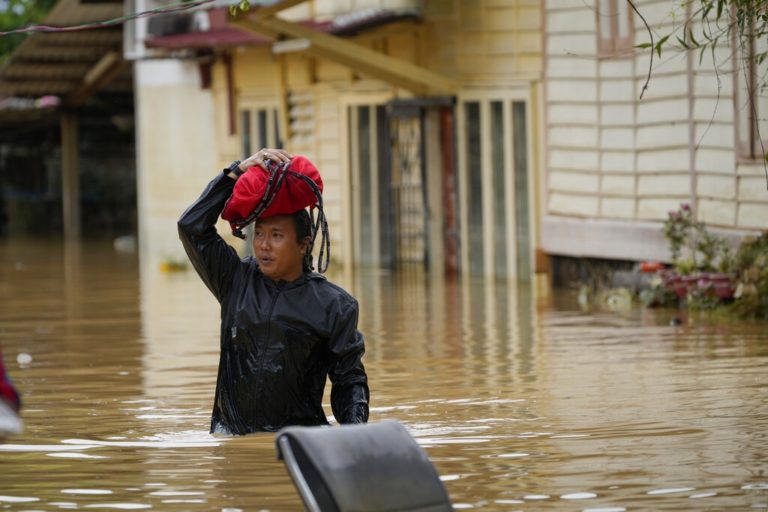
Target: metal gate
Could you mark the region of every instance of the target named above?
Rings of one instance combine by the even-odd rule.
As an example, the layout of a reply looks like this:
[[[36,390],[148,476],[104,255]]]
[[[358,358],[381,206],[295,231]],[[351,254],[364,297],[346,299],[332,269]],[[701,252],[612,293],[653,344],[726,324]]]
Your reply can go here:
[[[390,117],[390,145],[392,158],[390,187],[394,221],[393,230],[396,259],[397,264],[409,264],[416,263],[424,265],[428,260],[427,245],[427,207],[425,170],[423,148],[423,124],[419,109],[415,109],[411,112],[401,109]]]
[[[401,269],[408,266],[420,266],[426,268],[433,264],[438,268],[452,269],[455,250],[451,249],[455,236],[453,222],[440,222],[446,233],[440,233],[430,216],[433,209],[438,216],[442,211],[449,219],[453,218],[454,208],[451,199],[455,177],[453,162],[453,100],[449,98],[419,98],[408,100],[395,100],[386,105],[379,124],[380,144],[380,189],[382,248],[389,255],[385,260],[389,267]],[[431,201],[443,204],[430,206],[429,187],[437,187],[431,192],[438,193],[438,198]],[[431,128],[427,128],[427,118],[437,113],[446,114],[438,116],[439,122],[430,124]],[[437,155],[427,150],[428,146],[442,148]],[[432,179],[428,179],[428,172],[434,172]],[[428,162],[428,152],[434,161]]]

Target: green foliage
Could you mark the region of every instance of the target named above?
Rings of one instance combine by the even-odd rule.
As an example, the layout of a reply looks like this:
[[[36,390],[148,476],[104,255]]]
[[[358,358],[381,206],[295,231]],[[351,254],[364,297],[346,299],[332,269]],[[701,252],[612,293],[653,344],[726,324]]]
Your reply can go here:
[[[687,245],[690,237],[690,231],[694,224],[692,211],[689,205],[682,203],[680,209],[676,211],[670,211],[663,225],[663,233],[668,242],[673,263],[677,263],[680,259],[683,247]]]
[[[730,44],[732,39],[742,48],[750,48],[752,41],[768,36],[768,3],[764,0],[682,0],[679,5],[682,9],[690,10],[690,15],[671,33],[665,35],[655,42],[637,46],[643,48],[653,48],[659,56],[673,34],[678,45],[685,50],[700,50],[700,60],[705,49],[713,50],[721,43]],[[763,51],[753,56],[758,64],[763,63],[768,56],[768,52]]]
[[[21,28],[40,22],[55,4],[57,0],[0,0],[0,32],[10,31]],[[19,44],[23,41],[26,36],[25,34],[12,34],[14,35],[0,36],[0,63],[6,59]]]
[[[676,306],[678,303],[678,298],[676,294],[664,284],[660,276],[656,275],[652,280],[649,287],[639,292],[639,301],[646,307],[661,307]]]
[[[711,272],[717,270],[723,272],[728,272],[732,265],[731,251],[725,239],[709,232],[704,223],[695,221],[692,210],[688,204],[682,204],[677,211],[670,211],[663,225],[663,233],[668,242],[673,264],[680,274],[687,275],[697,271]]]
[[[234,16],[238,14],[238,12],[247,12],[250,8],[250,4],[249,0],[241,0],[238,4],[234,4],[229,6],[229,15]]]
[[[663,49],[674,45],[685,51],[698,51],[698,58],[700,66],[707,51],[711,52],[713,61],[717,60],[715,50],[720,46],[733,47],[738,51],[732,52],[722,63],[715,62],[716,70],[728,74],[732,73],[736,62],[736,73],[752,74],[758,81],[752,86],[756,92],[768,87],[767,73],[760,68],[766,63],[768,53],[764,45],[754,43],[768,39],[768,0],[678,0],[674,2],[675,6],[687,13],[682,23],[678,23],[670,33],[662,34],[655,40],[651,28],[636,7],[632,0],[627,0],[632,8],[641,16],[649,35],[650,42],[637,45],[636,48],[652,50],[648,76],[642,92],[647,89],[651,76],[653,53],[661,57]],[[764,153],[766,177],[768,182],[768,153]]]
[[[649,289],[641,292],[640,301],[648,307],[671,305],[678,301],[672,292],[681,280],[688,284],[682,285],[688,291],[680,297],[690,309],[724,309],[743,317],[762,318],[768,319],[768,230],[758,236],[745,237],[734,254],[724,239],[708,232],[704,224],[694,220],[692,210],[684,203],[677,211],[671,211],[662,228],[673,258],[674,269],[655,277]]]
[[[753,317],[768,318],[768,230],[757,237],[746,237],[740,246],[735,256],[735,269],[738,275],[735,296],[736,300],[733,306],[737,313],[743,316]]]

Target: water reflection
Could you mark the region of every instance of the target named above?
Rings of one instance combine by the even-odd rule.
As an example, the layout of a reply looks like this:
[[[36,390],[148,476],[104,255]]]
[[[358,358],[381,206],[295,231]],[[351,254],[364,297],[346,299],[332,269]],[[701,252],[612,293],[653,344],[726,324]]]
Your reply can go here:
[[[526,509],[601,510],[767,508],[768,346],[766,324],[735,322],[685,314],[681,326],[669,326],[670,313],[633,309],[620,313],[580,311],[574,297],[564,292],[549,297],[530,287],[478,280],[437,279],[417,271],[392,274],[362,270],[329,276],[359,297],[362,329],[368,341],[366,360],[372,392],[372,420],[396,419],[404,423],[435,462],[457,509],[509,510]],[[47,241],[0,241],[0,338],[12,376],[23,393],[26,432],[0,445],[4,477],[0,489],[0,507],[12,509],[298,510],[301,502],[280,462],[276,461],[273,434],[224,439],[207,434],[218,356],[218,311],[216,303],[193,272],[161,273],[159,260],[115,253],[110,245],[61,246]],[[30,354],[31,362],[14,363],[19,353]]]

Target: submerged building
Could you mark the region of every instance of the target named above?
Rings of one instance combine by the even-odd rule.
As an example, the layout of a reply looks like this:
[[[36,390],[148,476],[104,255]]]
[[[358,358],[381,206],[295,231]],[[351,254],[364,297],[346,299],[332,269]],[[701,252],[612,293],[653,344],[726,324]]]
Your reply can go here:
[[[744,57],[725,45],[700,55],[668,48],[651,63],[645,24],[624,0],[581,1],[487,0],[468,1],[294,0],[251,2],[249,12],[229,13],[235,2],[210,0],[159,13],[169,1],[87,2],[60,0],[49,19],[63,25],[152,12],[117,26],[88,31],[31,35],[0,70],[3,201],[6,227],[33,223],[38,210],[57,209],[65,232],[77,235],[83,223],[105,214],[87,201],[114,192],[113,211],[128,212],[135,206],[141,247],[154,259],[184,258],[174,227],[180,213],[222,167],[263,147],[280,147],[311,158],[321,170],[335,262],[386,267],[425,266],[431,271],[525,280],[548,269],[553,256],[634,261],[670,258],[660,227],[668,212],[687,202],[707,226],[734,239],[764,229],[767,214],[763,111],[768,104],[753,68],[743,68]],[[658,34],[674,31],[689,13],[658,0],[637,0],[634,5]],[[42,140],[54,158],[32,169],[40,178],[29,184],[11,170],[24,155],[18,140]],[[88,156],[106,143],[127,149],[118,161]],[[72,122],[76,112],[82,113],[80,133]],[[123,181],[106,180],[116,167]],[[9,106],[32,105],[26,112]],[[42,136],[28,130],[40,126]]]
[[[263,6],[232,18],[226,6],[179,18],[177,25],[135,27],[137,127],[139,150],[139,193],[143,244],[160,252],[179,251],[173,232],[175,218],[220,168],[262,147],[282,146],[312,159],[320,168],[325,184],[325,202],[336,262],[390,266],[418,264],[439,272],[461,269],[475,275],[529,276],[534,266],[538,232],[539,146],[542,63],[542,10],[536,1],[484,2],[285,1]]]

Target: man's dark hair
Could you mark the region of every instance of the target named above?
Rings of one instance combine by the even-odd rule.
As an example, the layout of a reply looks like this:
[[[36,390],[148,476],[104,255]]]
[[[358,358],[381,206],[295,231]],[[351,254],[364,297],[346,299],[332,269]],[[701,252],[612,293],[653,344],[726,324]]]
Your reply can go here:
[[[312,271],[312,247],[311,243],[312,229],[312,225],[310,215],[306,209],[303,209],[296,212],[291,215],[293,220],[297,238],[297,243],[301,244],[308,236],[310,238],[310,242],[308,245],[303,262],[303,267],[304,271]]]
[[[307,237],[311,237],[311,222],[309,214],[306,209],[302,209],[292,214],[292,215],[297,237],[297,242],[300,243]]]

